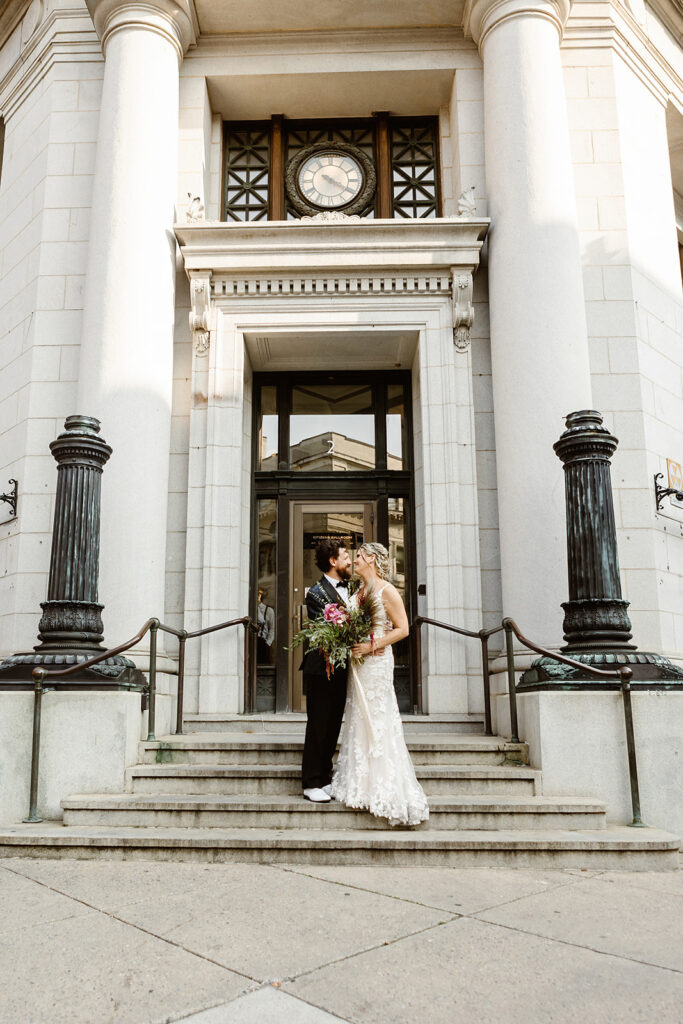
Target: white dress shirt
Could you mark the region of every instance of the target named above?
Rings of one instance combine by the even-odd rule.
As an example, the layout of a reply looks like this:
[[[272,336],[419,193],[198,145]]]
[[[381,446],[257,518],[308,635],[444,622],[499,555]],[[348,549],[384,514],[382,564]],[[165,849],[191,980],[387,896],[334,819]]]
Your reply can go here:
[[[324,574],[326,579],[333,588],[338,592],[344,603],[348,603],[349,598],[348,585],[348,581],[339,581],[334,579],[328,575]]]

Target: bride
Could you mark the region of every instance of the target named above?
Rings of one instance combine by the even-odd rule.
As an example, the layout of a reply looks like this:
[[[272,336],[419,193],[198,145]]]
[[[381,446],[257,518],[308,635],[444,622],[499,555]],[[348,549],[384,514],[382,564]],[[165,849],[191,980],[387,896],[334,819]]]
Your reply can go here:
[[[406,745],[393,683],[394,663],[391,646],[409,634],[408,620],[402,600],[396,588],[387,581],[389,558],[387,549],[379,543],[365,543],[357,551],[354,567],[362,582],[360,590],[349,599],[352,605],[370,602],[375,623],[372,640],[353,647],[348,679],[348,692],[338,758],[331,785],[331,795],[349,807],[369,810],[374,815],[388,819],[390,825],[406,824],[416,825],[430,816],[427,800],[417,779]]]

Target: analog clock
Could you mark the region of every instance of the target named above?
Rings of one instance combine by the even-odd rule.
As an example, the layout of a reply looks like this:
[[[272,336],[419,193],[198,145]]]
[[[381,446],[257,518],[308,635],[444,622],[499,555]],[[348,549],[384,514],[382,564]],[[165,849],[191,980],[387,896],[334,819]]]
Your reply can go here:
[[[339,209],[346,206],[358,197],[364,183],[363,170],[358,161],[351,155],[331,149],[308,157],[300,166],[297,177],[297,185],[302,198],[322,210],[329,209]]]
[[[300,214],[315,214],[327,211],[340,211],[346,214],[359,213],[366,209],[374,195],[376,180],[375,170],[371,159],[359,148],[346,143],[326,142],[309,146],[297,153],[288,164],[286,176],[286,187],[291,206]]]

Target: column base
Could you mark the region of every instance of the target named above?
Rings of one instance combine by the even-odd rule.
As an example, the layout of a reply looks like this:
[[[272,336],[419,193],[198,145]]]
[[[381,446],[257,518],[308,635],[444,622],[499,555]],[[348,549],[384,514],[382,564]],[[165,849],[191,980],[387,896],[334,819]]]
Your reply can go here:
[[[99,652],[95,650],[88,652],[61,649],[17,653],[0,661],[0,688],[7,688],[6,684],[33,684],[32,670],[36,667],[43,667],[47,669],[60,669],[84,662]],[[97,688],[145,690],[147,685],[145,676],[130,659],[122,656],[115,656],[106,659],[91,667],[75,672],[68,676],[59,678],[60,687],[86,688],[87,684],[98,684]],[[49,676],[46,684],[50,686]]]
[[[630,667],[633,673],[632,681],[634,685],[641,683],[661,683],[664,688],[683,688],[683,670],[665,657],[656,653],[622,649],[595,651],[575,651],[563,649],[562,653],[568,657],[597,669],[606,670]],[[572,667],[544,656],[535,660],[527,671],[522,674],[517,691],[540,689],[549,689],[555,686],[568,688],[572,683],[594,684],[599,688],[609,681],[599,679]]]

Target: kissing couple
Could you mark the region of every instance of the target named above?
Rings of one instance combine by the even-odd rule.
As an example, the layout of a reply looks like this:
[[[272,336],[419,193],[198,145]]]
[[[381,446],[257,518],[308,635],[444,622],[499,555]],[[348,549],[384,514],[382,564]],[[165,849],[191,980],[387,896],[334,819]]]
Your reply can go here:
[[[409,621],[398,590],[389,582],[389,552],[377,542],[363,543],[356,553],[354,569],[360,586],[351,594],[349,588],[352,573],[351,558],[342,539],[325,538],[316,549],[316,563],[323,576],[307,591],[306,600],[309,621],[320,617],[329,603],[352,609],[369,602],[374,611],[372,639],[352,647],[347,667],[337,667],[329,677],[323,652],[315,647],[308,650],[303,659],[303,688],[307,701],[307,722],[302,764],[303,797],[320,804],[336,799],[351,808],[367,810],[374,815],[388,819],[390,825],[416,825],[429,818],[428,802],[416,776],[406,744],[394,688],[394,663],[392,645],[409,635]],[[344,716],[344,724],[336,767],[332,763]]]

